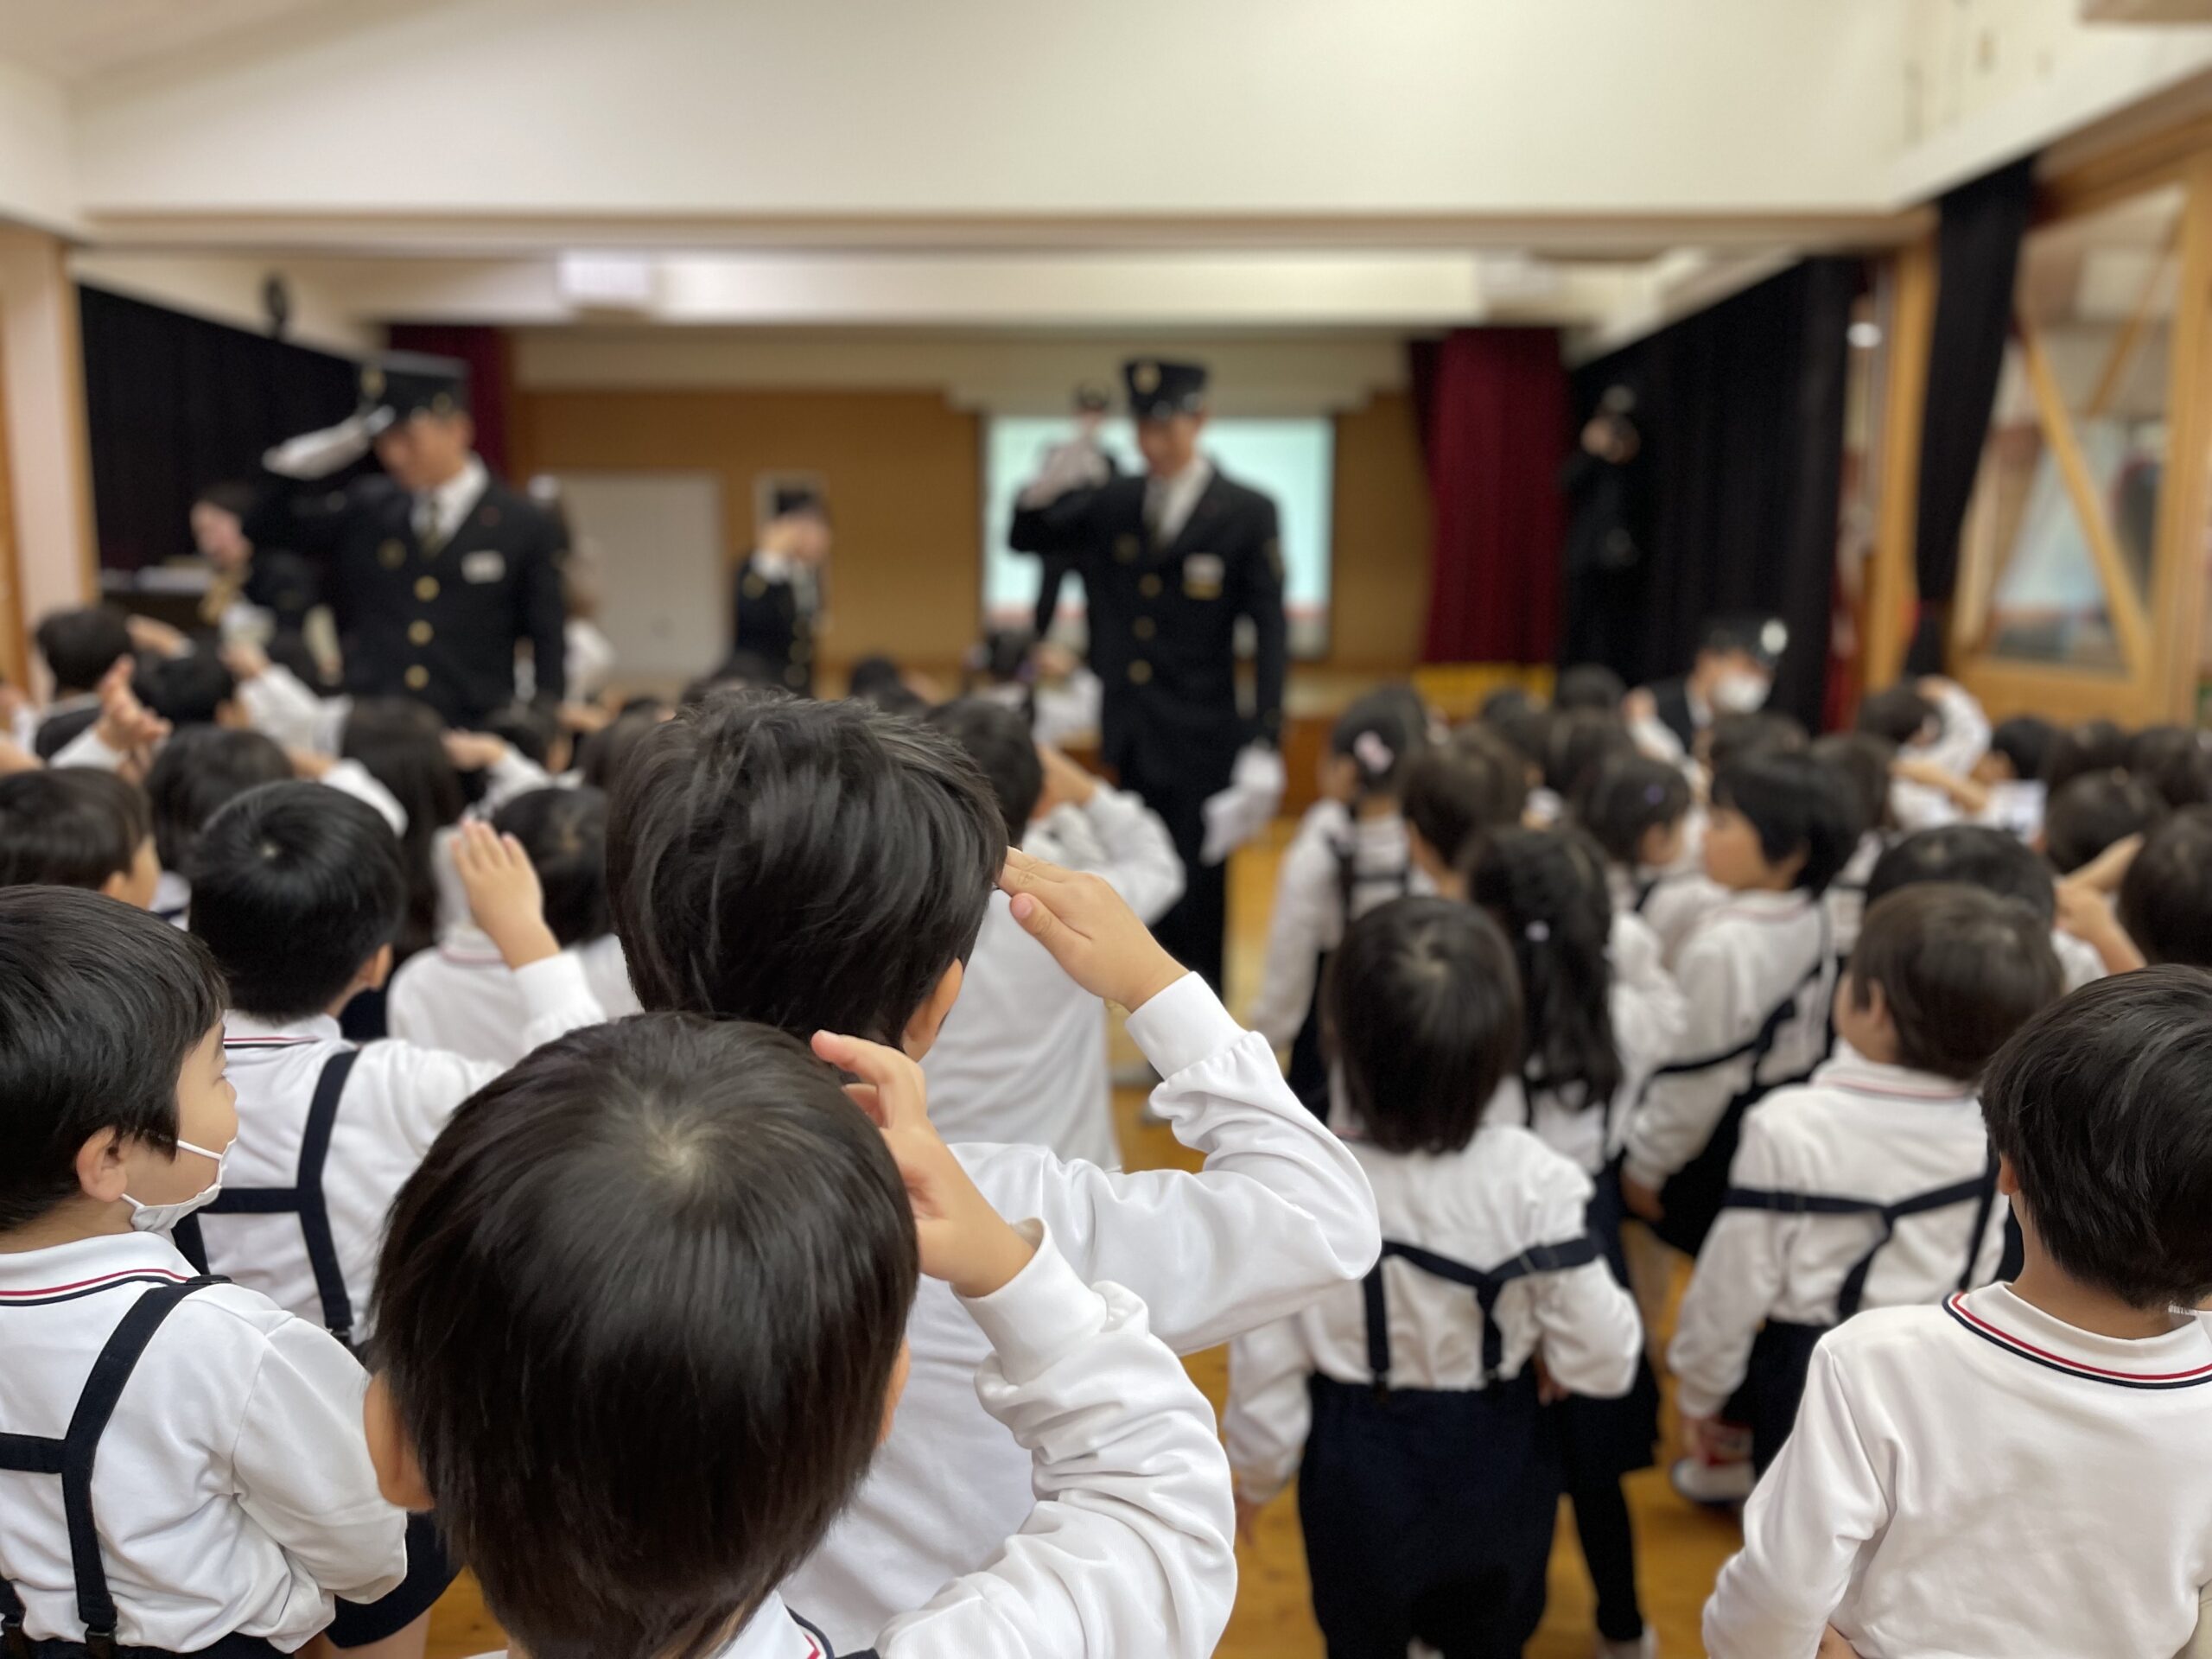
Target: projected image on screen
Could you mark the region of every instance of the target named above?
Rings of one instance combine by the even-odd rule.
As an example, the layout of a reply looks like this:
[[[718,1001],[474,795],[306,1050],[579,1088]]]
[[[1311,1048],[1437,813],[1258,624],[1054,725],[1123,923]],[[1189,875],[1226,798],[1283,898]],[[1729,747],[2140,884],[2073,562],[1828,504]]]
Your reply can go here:
[[[1291,650],[1297,657],[1318,657],[1326,651],[1329,621],[1333,425],[1324,418],[1217,418],[1207,423],[1201,448],[1227,476],[1274,497],[1279,511],[1287,582],[1286,601]],[[983,603],[988,627],[1027,627],[1032,619],[1042,570],[1038,558],[1009,551],[1007,543],[1016,495],[1036,472],[1046,450],[1074,436],[1073,423],[1066,417],[998,417],[986,423]],[[1125,473],[1141,470],[1131,423],[1121,418],[1101,428],[1102,445]],[[1056,632],[1079,638],[1084,613],[1081,583],[1071,578],[1062,588]]]

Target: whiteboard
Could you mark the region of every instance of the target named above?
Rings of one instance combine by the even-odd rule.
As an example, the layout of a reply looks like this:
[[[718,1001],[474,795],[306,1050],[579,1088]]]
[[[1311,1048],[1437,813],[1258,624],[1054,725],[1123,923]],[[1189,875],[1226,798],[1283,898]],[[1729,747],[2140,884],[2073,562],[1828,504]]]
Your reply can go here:
[[[575,543],[596,559],[601,603],[597,622],[615,649],[617,683],[632,686],[642,681],[683,682],[709,671],[728,653],[730,607],[728,567],[724,557],[721,480],[709,472],[563,472],[557,474]]]

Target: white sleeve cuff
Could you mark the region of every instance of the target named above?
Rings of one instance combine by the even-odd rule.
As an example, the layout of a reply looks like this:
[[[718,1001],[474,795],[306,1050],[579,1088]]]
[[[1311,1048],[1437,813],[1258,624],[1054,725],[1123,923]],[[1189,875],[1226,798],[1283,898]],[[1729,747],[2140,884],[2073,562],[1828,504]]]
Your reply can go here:
[[[1246,1034],[1200,975],[1189,973],[1128,1015],[1128,1032],[1164,1079],[1234,1046]]]
[[[514,981],[524,995],[529,1020],[534,1020],[558,1014],[578,1001],[591,1001],[592,992],[581,959],[571,952],[563,951],[514,971]]]
[[[1017,1386],[1028,1382],[1096,1334],[1104,1325],[1108,1312],[1103,1298],[1083,1281],[1056,1246],[1042,1221],[1033,1219],[1016,1224],[1016,1230],[1034,1245],[1034,1256],[1013,1280],[989,1295],[961,1301],[991,1343],[1007,1381]]]

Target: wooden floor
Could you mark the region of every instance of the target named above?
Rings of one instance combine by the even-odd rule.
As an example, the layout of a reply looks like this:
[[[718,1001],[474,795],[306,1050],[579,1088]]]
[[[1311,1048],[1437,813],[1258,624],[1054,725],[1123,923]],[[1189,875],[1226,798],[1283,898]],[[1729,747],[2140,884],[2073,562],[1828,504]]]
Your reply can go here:
[[[1738,1542],[1737,1523],[1675,1497],[1659,1468],[1631,1477],[1627,1486],[1637,1535],[1640,1585],[1646,1617],[1656,1627],[1664,1659],[1702,1659],[1699,1614],[1719,1566]],[[1262,1516],[1255,1547],[1239,1550],[1242,1577],[1236,1611],[1217,1659],[1321,1659],[1323,1646],[1311,1616],[1303,1554],[1294,1497],[1287,1492]],[[1241,1011],[1256,993],[1276,866],[1284,836],[1280,831],[1268,844],[1239,855],[1231,869],[1230,1001]],[[1569,1512],[1564,1505],[1551,1566],[1549,1610],[1525,1659],[1588,1659],[1594,1638],[1592,1593],[1576,1548]],[[464,1575],[438,1605],[434,1616],[429,1659],[464,1659],[505,1645],[471,1577]],[[1116,1090],[1116,1117],[1126,1161],[1130,1167],[1196,1167],[1199,1160],[1164,1129],[1140,1123],[1141,1090]],[[1226,1349],[1191,1356],[1190,1371],[1219,1411],[1226,1391]],[[1116,1058],[1135,1058],[1135,1052],[1116,1032]]]

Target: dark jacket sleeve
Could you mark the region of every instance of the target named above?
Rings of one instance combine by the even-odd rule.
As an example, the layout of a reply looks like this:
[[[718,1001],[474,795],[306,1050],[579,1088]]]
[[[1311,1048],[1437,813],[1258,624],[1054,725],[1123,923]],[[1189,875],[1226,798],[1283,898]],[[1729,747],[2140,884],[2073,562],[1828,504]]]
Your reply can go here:
[[[1048,635],[1055,620],[1058,598],[1066,577],[1075,567],[1075,561],[1062,554],[1045,556],[1033,621],[1033,632],[1037,639],[1043,639]]]
[[[567,552],[551,520],[546,518],[533,533],[531,546],[524,563],[519,596],[522,629],[531,641],[537,699],[543,702],[561,702],[566,696],[566,608],[562,568]]]
[[[1280,741],[1287,671],[1287,645],[1283,594],[1284,573],[1277,510],[1272,499],[1258,498],[1258,543],[1247,560],[1240,610],[1254,622],[1255,640],[1255,713],[1257,735],[1272,743]]]
[[[1090,546],[1092,507],[1100,493],[1095,489],[1077,489],[1067,492],[1039,507],[1015,509],[1009,533],[1009,546],[1014,551],[1046,556],[1059,555],[1079,560]]]

